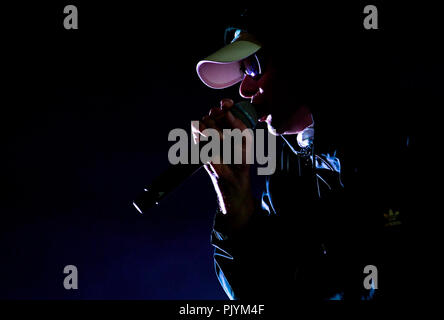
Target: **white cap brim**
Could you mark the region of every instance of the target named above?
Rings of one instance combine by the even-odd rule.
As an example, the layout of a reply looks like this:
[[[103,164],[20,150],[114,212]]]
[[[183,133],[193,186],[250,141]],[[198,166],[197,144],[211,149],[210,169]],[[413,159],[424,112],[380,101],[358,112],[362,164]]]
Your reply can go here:
[[[239,82],[243,79],[244,75],[241,69],[240,61],[257,52],[261,48],[260,44],[253,40],[245,39],[241,36],[236,40],[212,54],[198,63],[196,69],[199,77],[204,84],[211,88],[217,89],[221,89],[229,87]]]

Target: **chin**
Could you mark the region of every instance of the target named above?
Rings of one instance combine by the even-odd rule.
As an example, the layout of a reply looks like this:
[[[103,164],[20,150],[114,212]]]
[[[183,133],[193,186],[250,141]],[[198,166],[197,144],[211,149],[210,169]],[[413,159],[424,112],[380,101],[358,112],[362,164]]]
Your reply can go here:
[[[304,130],[286,130],[283,132],[279,134],[283,135],[292,135],[301,133]]]
[[[270,134],[277,136],[279,136],[281,131],[277,129],[276,128],[274,125],[271,114],[270,114],[266,117],[265,122],[267,125],[268,130]]]

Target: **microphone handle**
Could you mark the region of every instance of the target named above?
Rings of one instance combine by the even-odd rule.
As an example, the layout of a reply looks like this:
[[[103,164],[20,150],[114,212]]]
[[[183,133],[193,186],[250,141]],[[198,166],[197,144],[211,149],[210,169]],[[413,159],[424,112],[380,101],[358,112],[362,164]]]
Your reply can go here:
[[[159,204],[159,202],[184,181],[200,169],[204,165],[201,163],[196,164],[186,164],[170,165],[168,169],[161,174],[152,182],[150,186],[144,189],[144,190],[133,202],[134,207],[142,214],[147,212],[151,208]],[[242,101],[235,104],[230,110],[234,116],[241,120],[247,127],[254,128],[257,122],[257,115],[254,107],[248,101]]]
[[[159,205],[160,201],[172,191],[180,185],[189,177],[199,170],[203,166],[201,162],[197,164],[183,164],[171,165],[162,173],[153,180],[149,187],[144,188],[143,192],[139,194],[133,202],[134,207],[141,213],[146,213],[147,210],[157,205]]]

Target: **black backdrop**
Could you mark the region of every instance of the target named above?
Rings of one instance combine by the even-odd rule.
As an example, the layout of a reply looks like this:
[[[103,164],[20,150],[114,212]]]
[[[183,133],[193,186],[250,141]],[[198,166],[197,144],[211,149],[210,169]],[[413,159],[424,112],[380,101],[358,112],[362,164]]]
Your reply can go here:
[[[149,216],[140,216],[131,205],[133,197],[167,165],[168,133],[172,128],[188,126],[191,119],[197,119],[224,97],[237,97],[237,88],[223,91],[213,91],[203,85],[194,71],[197,61],[222,46],[227,16],[239,11],[239,6],[229,5],[220,8],[187,4],[139,4],[126,2],[94,4],[78,1],[64,4],[22,4],[2,7],[3,61],[1,189],[1,232],[0,297],[20,299],[226,299],[214,273],[209,239],[216,203],[211,184],[203,171],[196,175]],[[385,4],[380,7],[381,40],[388,34],[400,44],[375,48],[382,56],[379,66],[381,70],[397,61],[395,87],[402,92],[408,92],[426,105],[420,115],[432,119],[441,93],[442,63],[436,58],[440,55],[427,46],[438,41],[440,33],[432,8],[405,5],[389,8]],[[63,30],[63,6],[75,3],[79,10],[79,30]],[[79,291],[63,289],[63,267],[70,263],[79,268]],[[356,5],[344,14],[362,15],[362,8]],[[362,30],[361,24],[352,27]]]

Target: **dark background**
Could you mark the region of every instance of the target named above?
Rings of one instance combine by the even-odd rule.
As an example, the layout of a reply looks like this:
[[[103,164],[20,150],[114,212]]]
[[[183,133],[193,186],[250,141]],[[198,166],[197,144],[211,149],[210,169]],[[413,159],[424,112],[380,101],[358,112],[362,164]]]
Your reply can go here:
[[[0,298],[21,299],[226,299],[214,272],[210,234],[216,205],[214,191],[204,171],[198,173],[148,216],[141,216],[131,204],[135,195],[168,164],[168,132],[173,128],[189,126],[189,121],[200,117],[223,97],[237,98],[237,88],[217,92],[205,87],[196,76],[195,67],[199,60],[222,46],[226,17],[243,10],[231,4],[221,8],[184,4],[142,5],[128,2],[94,4],[79,1],[49,5],[24,3],[2,9],[3,58],[1,162]],[[343,12],[344,16],[356,15],[355,24],[349,25],[359,34],[371,40],[380,60],[372,63],[390,74],[393,87],[422,101],[418,117],[423,125],[439,106],[443,69],[437,52],[429,46],[443,38],[432,7],[417,4],[401,6],[378,5],[381,29],[369,35],[362,28],[363,6],[356,5]],[[63,30],[63,6],[76,3],[79,11],[79,30]],[[63,289],[63,267],[69,264],[77,265],[79,272],[79,291]],[[363,72],[370,72],[369,62],[363,58]]]

